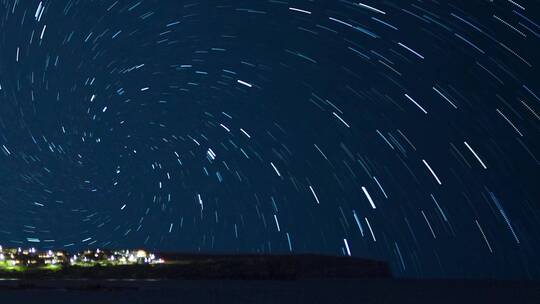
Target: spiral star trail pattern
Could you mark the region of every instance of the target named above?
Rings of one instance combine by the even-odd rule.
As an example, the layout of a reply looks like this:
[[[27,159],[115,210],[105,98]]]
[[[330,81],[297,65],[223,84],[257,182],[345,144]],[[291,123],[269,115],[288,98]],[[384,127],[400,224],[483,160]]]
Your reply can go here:
[[[99,1],[95,0],[43,1],[2,0],[0,7],[0,242],[6,246],[31,246],[72,250],[90,247],[145,247],[154,249],[205,252],[294,253],[311,252],[387,259],[396,274],[410,276],[458,276],[539,277],[539,140],[540,83],[538,79],[540,25],[538,21],[540,4],[536,1],[285,1]]]

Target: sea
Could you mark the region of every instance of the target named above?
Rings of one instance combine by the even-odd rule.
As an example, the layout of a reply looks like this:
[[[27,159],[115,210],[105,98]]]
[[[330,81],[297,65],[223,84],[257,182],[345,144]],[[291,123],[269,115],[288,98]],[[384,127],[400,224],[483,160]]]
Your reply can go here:
[[[503,281],[383,279],[326,279],[279,281],[207,280],[36,280],[32,281],[22,280],[0,279],[0,303],[21,303],[57,304],[61,303],[92,304],[111,303],[118,304],[127,303],[131,304],[142,303],[162,304],[169,303],[289,303],[293,304],[306,303],[386,303],[461,303],[507,303],[540,304],[540,284],[536,282]]]

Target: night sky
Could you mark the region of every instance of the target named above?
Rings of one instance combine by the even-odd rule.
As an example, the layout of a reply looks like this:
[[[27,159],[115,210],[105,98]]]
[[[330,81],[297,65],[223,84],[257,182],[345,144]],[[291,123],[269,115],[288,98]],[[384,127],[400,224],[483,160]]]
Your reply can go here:
[[[540,3],[534,0],[374,1],[361,2],[309,0],[300,1],[52,0],[0,0],[0,243],[5,247],[28,247],[64,249],[143,247],[159,251],[258,253],[317,253],[386,259],[397,275],[420,277],[467,277],[540,278],[540,69]]]

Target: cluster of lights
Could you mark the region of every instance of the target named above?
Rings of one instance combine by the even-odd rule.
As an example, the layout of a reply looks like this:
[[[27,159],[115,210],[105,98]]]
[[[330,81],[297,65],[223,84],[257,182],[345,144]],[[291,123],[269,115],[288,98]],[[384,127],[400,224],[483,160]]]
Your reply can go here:
[[[9,266],[52,265],[95,265],[93,264],[116,265],[143,264],[157,264],[164,263],[164,259],[156,258],[155,254],[142,250],[121,250],[115,251],[95,249],[97,250],[89,250],[71,255],[63,251],[54,251],[50,250],[44,251],[38,251],[34,248],[25,249],[19,248],[4,248],[0,245],[0,262]]]
[[[64,263],[67,261],[67,254],[62,251],[54,251],[41,252],[36,250],[36,248],[23,249],[21,248],[4,248],[0,245],[0,261],[9,266],[14,266],[21,265],[19,266],[39,265],[54,265]]]
[[[97,250],[87,250],[81,253],[77,253],[70,258],[70,263],[71,265],[100,263],[124,265],[131,264],[157,264],[165,262],[161,259],[156,258],[155,254],[146,252],[145,250],[126,250],[112,251],[96,249]]]

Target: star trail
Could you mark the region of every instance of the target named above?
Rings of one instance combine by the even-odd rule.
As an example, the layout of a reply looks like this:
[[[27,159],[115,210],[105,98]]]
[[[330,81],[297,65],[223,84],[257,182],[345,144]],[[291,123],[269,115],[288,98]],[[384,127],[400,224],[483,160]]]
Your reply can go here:
[[[487,276],[526,278],[539,277],[540,205],[540,87],[539,74],[540,4],[536,1],[434,1],[276,1],[70,0],[66,1],[0,0],[0,245],[72,250],[91,248],[141,247],[167,251],[259,253],[316,253],[386,259],[396,274],[417,277]]]

